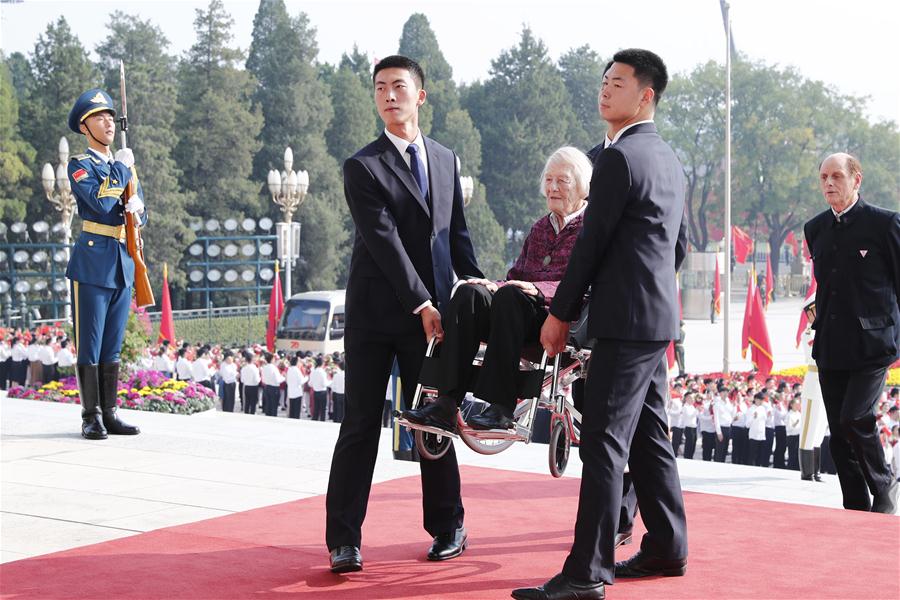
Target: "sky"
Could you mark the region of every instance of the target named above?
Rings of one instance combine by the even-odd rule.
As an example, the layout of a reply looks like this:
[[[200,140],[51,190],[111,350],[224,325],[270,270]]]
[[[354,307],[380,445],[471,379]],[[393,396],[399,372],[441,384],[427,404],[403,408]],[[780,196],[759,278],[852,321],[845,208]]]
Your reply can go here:
[[[542,0],[407,0],[399,3],[392,0],[311,0],[303,2],[285,0],[290,14],[305,12],[316,29],[321,61],[335,63],[355,43],[372,58],[396,53],[403,24],[413,11],[426,14],[458,83],[488,78],[492,59],[517,43],[524,25],[545,43],[554,60],[570,49],[588,44],[604,58],[623,47],[644,47],[655,51],[666,61],[672,73],[689,71],[706,60],[724,61],[725,39],[719,0]],[[731,0],[731,16],[735,48],[752,59],[781,67],[791,66],[809,79],[820,80],[844,94],[869,97],[868,118],[900,122],[900,79],[896,61],[900,58],[900,2],[889,0]],[[98,1],[1,0],[0,9],[0,47],[6,54],[17,51],[29,54],[48,23],[63,15],[84,45],[91,51],[102,39],[109,13],[118,9],[158,24],[170,41],[169,52],[180,55],[192,45],[194,11],[208,4],[192,0]],[[245,50],[250,46],[253,19],[258,1],[224,1],[226,9],[234,18],[234,44]]]

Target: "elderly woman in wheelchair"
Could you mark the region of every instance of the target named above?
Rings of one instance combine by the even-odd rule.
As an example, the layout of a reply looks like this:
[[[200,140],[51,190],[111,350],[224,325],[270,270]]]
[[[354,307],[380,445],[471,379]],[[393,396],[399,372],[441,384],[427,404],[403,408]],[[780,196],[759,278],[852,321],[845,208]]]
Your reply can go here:
[[[487,343],[482,364],[472,392],[490,406],[480,414],[470,416],[466,422],[472,429],[487,430],[515,428],[513,417],[517,399],[520,357],[527,344],[538,342],[541,327],[548,314],[548,307],[558,284],[565,272],[572,249],[582,227],[592,168],[584,153],[574,147],[561,147],[547,158],[540,182],[549,213],[534,224],[514,265],[503,282],[495,282],[484,279],[469,279],[458,286],[443,317],[444,339],[440,347],[437,386],[438,396],[434,402],[403,412],[401,417],[411,423],[457,434],[457,410],[469,389],[474,371],[473,362],[482,341]]]

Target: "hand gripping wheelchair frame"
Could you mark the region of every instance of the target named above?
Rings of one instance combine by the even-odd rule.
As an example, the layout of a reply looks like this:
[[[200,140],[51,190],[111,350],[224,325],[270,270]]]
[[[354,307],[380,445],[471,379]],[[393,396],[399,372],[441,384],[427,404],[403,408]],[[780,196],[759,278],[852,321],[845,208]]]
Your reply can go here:
[[[417,450],[424,459],[435,460],[447,453],[452,439],[460,439],[471,449],[479,454],[490,455],[497,454],[518,442],[530,443],[534,432],[535,418],[539,407],[550,410],[549,468],[553,477],[561,477],[567,466],[572,443],[579,443],[582,416],[565,390],[578,379],[586,377],[591,353],[591,340],[587,340],[587,306],[581,316],[571,327],[569,342],[564,352],[550,359],[545,351],[536,346],[527,347],[523,350],[517,379],[519,400],[513,414],[516,428],[507,430],[480,430],[469,427],[465,420],[474,411],[481,412],[488,404],[479,400],[465,401],[457,412],[457,434],[437,428],[411,423],[395,412],[399,424],[413,431]],[[416,389],[412,408],[416,409],[437,397],[439,360],[436,355],[439,343],[433,338],[428,345]],[[474,374],[469,386],[471,391],[480,372],[482,351],[474,361]]]

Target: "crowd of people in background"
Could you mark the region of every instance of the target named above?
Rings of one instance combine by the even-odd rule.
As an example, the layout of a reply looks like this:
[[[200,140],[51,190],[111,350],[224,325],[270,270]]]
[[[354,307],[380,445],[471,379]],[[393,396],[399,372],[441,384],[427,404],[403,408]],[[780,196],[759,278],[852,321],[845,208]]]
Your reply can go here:
[[[799,470],[798,455],[801,421],[800,403],[801,383],[794,378],[772,376],[762,379],[753,374],[718,374],[707,376],[679,375],[672,380],[667,410],[674,453],[682,458]],[[344,415],[344,363],[343,354],[273,353],[256,344],[233,349],[215,345],[171,344],[167,341],[146,349],[135,367],[160,372],[171,378],[199,383],[218,393],[220,411],[325,421],[342,422]],[[75,350],[62,327],[44,326],[28,330],[0,330],[0,390],[13,385],[36,387],[74,374]],[[886,388],[877,410],[880,438],[887,462],[900,480],[900,387]],[[822,472],[836,473],[829,451],[828,431],[822,444]],[[390,426],[391,395],[387,389],[383,425]]]
[[[13,385],[38,387],[45,383],[58,380],[63,377],[75,374],[75,350],[62,328],[47,325],[32,329],[0,329],[0,389],[4,390]]]
[[[230,348],[214,345],[191,346],[188,342],[174,346],[165,341],[159,345],[149,348],[139,361],[139,368],[158,371],[172,378],[197,382],[216,392],[220,400],[219,408],[225,412],[260,413],[267,416],[285,416],[289,418],[341,422],[344,415],[344,359],[341,353],[327,354],[271,352],[258,345]]]
[[[802,385],[793,378],[769,377],[762,379],[753,374],[718,374],[714,376],[678,376],[672,381],[667,408],[673,448],[676,455],[685,458],[738,464],[799,470],[798,454],[802,422],[800,397]],[[900,388],[894,387],[884,391],[876,411],[882,444],[887,462],[891,465],[895,476],[900,480]],[[836,473],[828,448],[830,435],[827,431],[822,446],[822,472]]]

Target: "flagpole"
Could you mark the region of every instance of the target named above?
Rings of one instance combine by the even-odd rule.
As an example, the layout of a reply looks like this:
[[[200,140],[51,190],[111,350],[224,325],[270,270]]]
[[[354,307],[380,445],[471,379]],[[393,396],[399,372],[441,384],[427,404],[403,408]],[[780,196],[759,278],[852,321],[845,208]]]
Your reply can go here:
[[[731,49],[732,45],[731,34],[730,5],[726,2],[721,3],[725,27],[726,37],[725,88],[725,179],[724,202],[724,308],[723,315],[724,329],[723,352],[723,372],[730,373],[730,363],[729,342],[731,283],[731,192]]]

